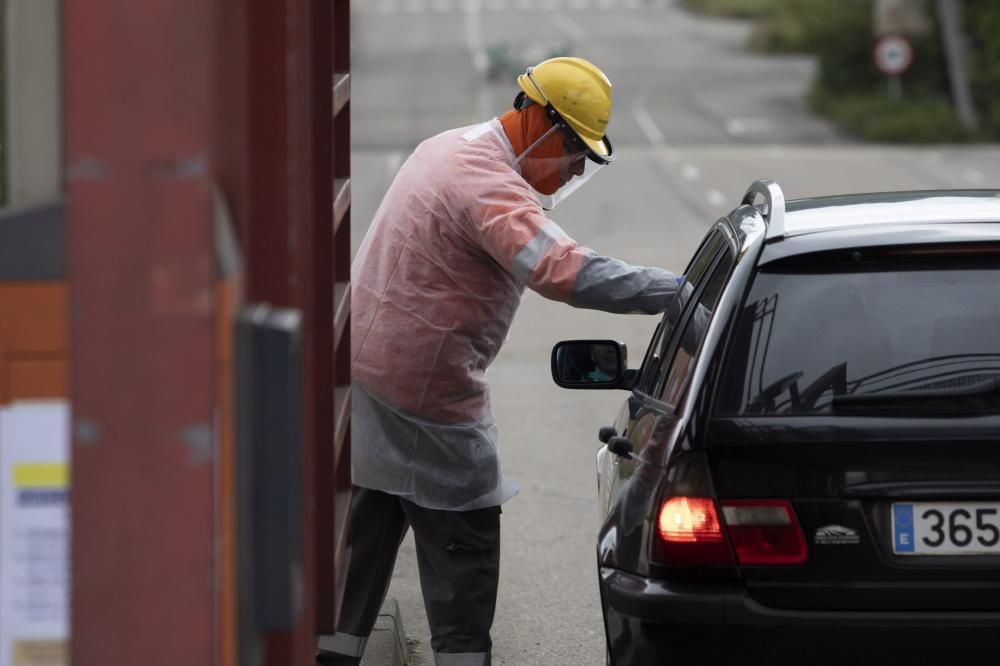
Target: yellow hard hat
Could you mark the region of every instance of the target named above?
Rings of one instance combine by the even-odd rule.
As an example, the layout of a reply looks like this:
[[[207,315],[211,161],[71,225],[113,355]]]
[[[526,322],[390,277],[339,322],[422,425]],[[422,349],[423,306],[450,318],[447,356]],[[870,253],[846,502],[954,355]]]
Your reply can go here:
[[[613,149],[606,135],[606,129],[611,115],[611,83],[602,71],[587,60],[574,57],[556,57],[542,62],[534,67],[529,67],[525,73],[518,76],[517,83],[527,97],[558,116],[586,145],[593,160],[600,163],[609,163],[613,158]]]

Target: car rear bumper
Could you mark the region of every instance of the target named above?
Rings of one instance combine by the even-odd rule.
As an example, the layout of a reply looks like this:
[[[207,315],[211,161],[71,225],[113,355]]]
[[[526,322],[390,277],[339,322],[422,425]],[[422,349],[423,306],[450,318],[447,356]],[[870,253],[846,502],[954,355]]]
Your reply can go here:
[[[608,606],[619,613],[645,622],[753,626],[801,626],[914,627],[985,627],[1000,628],[1000,612],[954,612],[921,611],[909,612],[786,610],[763,606],[748,596],[739,584],[706,584],[674,583],[646,578],[617,570],[601,567],[603,590]]]
[[[866,664],[949,665],[954,664],[995,666],[1000,649],[1000,613],[972,612],[832,612],[772,609],[758,604],[735,584],[700,585],[665,583],[602,567],[601,586],[608,642],[612,665],[713,663],[823,665]]]

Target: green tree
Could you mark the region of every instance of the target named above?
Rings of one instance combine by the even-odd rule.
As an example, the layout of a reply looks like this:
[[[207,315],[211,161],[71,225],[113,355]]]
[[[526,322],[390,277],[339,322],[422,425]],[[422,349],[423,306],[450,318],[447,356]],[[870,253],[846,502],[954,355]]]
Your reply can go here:
[[[970,65],[974,99],[980,112],[984,135],[995,140],[1000,139],[1000,5],[994,0],[965,0],[964,15],[967,33],[970,45]]]

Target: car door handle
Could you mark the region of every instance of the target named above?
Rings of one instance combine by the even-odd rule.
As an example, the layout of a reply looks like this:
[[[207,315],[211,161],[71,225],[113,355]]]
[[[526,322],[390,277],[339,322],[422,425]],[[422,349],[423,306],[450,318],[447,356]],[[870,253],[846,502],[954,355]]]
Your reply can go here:
[[[603,443],[607,444],[610,439],[618,435],[618,432],[616,428],[612,426],[604,426],[599,429],[598,439]]]
[[[611,438],[607,443],[607,449],[617,456],[628,459],[632,459],[632,444],[629,439],[625,437],[616,436]]]

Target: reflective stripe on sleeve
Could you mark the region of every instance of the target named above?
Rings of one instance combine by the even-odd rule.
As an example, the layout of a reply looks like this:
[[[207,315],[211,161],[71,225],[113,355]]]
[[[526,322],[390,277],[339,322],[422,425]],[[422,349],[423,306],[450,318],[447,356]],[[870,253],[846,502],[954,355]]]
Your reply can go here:
[[[448,653],[434,652],[435,666],[484,666],[489,663],[489,653]]]
[[[533,239],[526,244],[514,259],[511,272],[517,280],[523,282],[527,281],[532,271],[555,243],[560,240],[568,238],[567,234],[554,222],[547,222],[539,231]]]
[[[323,635],[318,638],[317,645],[319,649],[347,656],[356,657],[362,657],[368,638],[338,632],[333,635]]]

